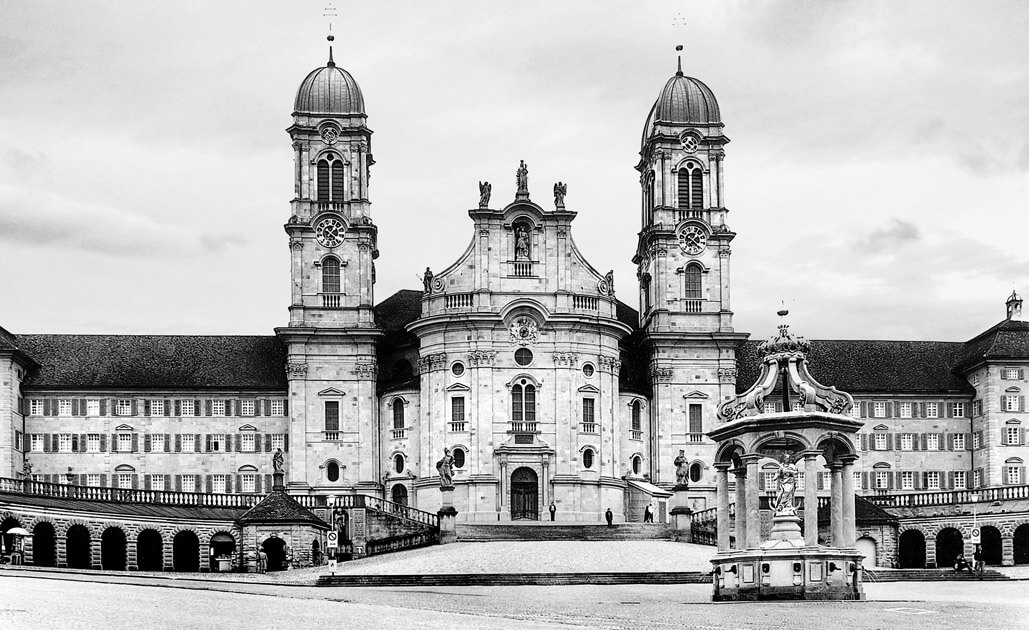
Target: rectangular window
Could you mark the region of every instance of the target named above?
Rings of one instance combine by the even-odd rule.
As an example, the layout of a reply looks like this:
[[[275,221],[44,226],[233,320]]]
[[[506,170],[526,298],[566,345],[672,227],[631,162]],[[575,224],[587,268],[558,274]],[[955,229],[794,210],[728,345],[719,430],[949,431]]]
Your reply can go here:
[[[87,434],[87,440],[86,451],[92,453],[96,453],[101,452],[101,434]]]
[[[927,489],[932,490],[936,490],[940,489],[940,473],[937,471],[929,471],[926,476],[927,482]]]
[[[940,438],[939,434],[927,434],[927,450],[940,450],[940,446],[939,439]]]
[[[703,433],[702,404],[689,404],[689,432],[695,435]]]
[[[180,403],[180,412],[182,417],[190,417],[195,416],[195,407],[194,400],[181,400]]]
[[[798,471],[797,476],[797,486],[800,490],[802,492],[805,487],[805,471]]]
[[[241,403],[241,409],[240,413],[244,416],[251,416],[255,415],[255,400],[242,400]]]
[[[256,434],[247,432],[241,434],[241,451],[246,452],[256,452]]]
[[[821,477],[823,489],[829,490],[831,487],[831,478],[832,480],[831,472],[827,471],[820,471],[819,473]]]
[[[334,432],[339,431],[339,401],[324,401],[324,430],[328,432]]]
[[[955,471],[953,474],[953,488],[957,490],[961,490],[966,489],[966,471]]]
[[[972,416],[979,416],[983,415],[984,411],[983,403],[982,399],[978,399],[973,401],[972,408]]]
[[[213,482],[212,489],[213,493],[220,494],[226,494],[226,475],[222,474],[214,474],[212,481]]]
[[[132,489],[133,474],[126,474],[122,473],[117,475],[117,487],[120,489]]]
[[[1004,395],[1004,411],[1015,412],[1019,410],[1019,397],[1016,395]]]
[[[765,472],[761,474],[763,475],[764,487],[765,490],[775,490],[777,486],[776,478],[778,473],[776,472]]]
[[[44,409],[43,400],[39,399],[30,399],[30,415],[39,416],[44,415]]]
[[[1001,371],[1001,378],[1004,380],[1018,380],[1018,376],[1019,370],[1012,368],[1006,368]]]
[[[926,402],[926,418],[938,418],[939,412],[938,403],[934,402]]]
[[[119,416],[127,416],[131,415],[132,401],[127,399],[120,399],[117,401],[116,414]]]
[[[270,402],[270,415],[280,416],[284,414],[284,401],[280,400],[274,400]]]
[[[901,450],[908,451],[913,450],[913,434],[901,434]]]
[[[195,484],[196,479],[194,475],[183,475],[181,480],[181,484],[182,492],[194,493],[196,491]]]
[[[226,409],[226,405],[224,400],[213,400],[212,403],[212,416],[225,416]]]
[[[884,432],[876,432],[874,435],[874,440],[875,450],[887,450],[887,442],[888,434]]]
[[[889,482],[888,478],[889,472],[880,470],[875,472],[875,489],[887,489],[889,485]]]
[[[89,487],[99,487],[101,479],[99,474],[90,473],[86,475],[86,485]]]
[[[1017,426],[1009,426],[1005,428],[1005,444],[1010,445],[1018,445],[1020,442],[1020,436],[1021,428]]]
[[[37,434],[32,434],[30,437],[30,452],[43,452],[43,435]]]
[[[57,451],[64,453],[72,452],[72,434],[60,434],[58,440],[59,446]]]
[[[965,417],[965,407],[964,403],[953,403],[953,417]]]
[[[39,482],[46,482],[45,476],[42,474],[37,473],[33,473],[31,476],[32,481]]]
[[[886,403],[880,401],[874,403],[874,417],[879,418],[886,418]]]
[[[1009,485],[1015,485],[1020,484],[1020,474],[1019,467],[1015,466],[1006,466],[1006,483]]]
[[[162,474],[156,474],[151,476],[150,487],[151,490],[160,491],[166,491],[166,476]]]
[[[151,452],[164,452],[165,448],[165,434],[151,434]]]
[[[977,387],[979,385],[980,381],[980,377],[978,373],[973,373],[970,378],[970,382],[973,387]]]
[[[252,493],[256,492],[256,475],[252,473],[246,473],[241,475],[241,483],[240,492],[245,493]]]
[[[187,453],[191,453],[195,452],[195,434],[181,434],[180,437],[181,448],[181,452]]]
[[[118,447],[118,451],[123,453],[132,451],[132,433],[117,433]]]
[[[906,490],[910,490],[914,489],[914,473],[910,471],[906,471],[901,473],[901,489]]]
[[[164,400],[151,400],[150,403],[150,416],[164,416]]]
[[[456,396],[451,399],[451,422],[456,423],[461,423],[465,422],[465,398],[462,396]]]
[[[91,400],[86,400],[86,415],[91,416],[100,416],[100,401],[95,399]]]
[[[860,418],[861,414],[860,405],[856,403],[851,407],[850,412],[851,417],[856,418]]]
[[[795,402],[794,402],[792,406],[792,410],[795,412],[803,412],[804,410],[804,406],[801,402],[797,401]]]
[[[981,446],[981,442],[980,433],[976,432],[972,434],[972,446],[973,450],[978,450]]]
[[[63,399],[58,401],[58,415],[64,417],[68,417],[72,415],[72,401]]]
[[[912,403],[908,402],[902,402],[900,405],[900,418],[912,418]]]
[[[273,452],[279,449],[285,449],[285,436],[282,434],[273,434],[271,437],[271,446]]]
[[[770,403],[766,402],[763,407],[763,413],[770,414],[776,412],[776,408],[774,403]]]
[[[953,434],[953,442],[954,450],[966,450],[965,436],[964,434]]]
[[[853,473],[853,481],[855,489],[862,489],[862,481],[861,472],[854,470]]]
[[[225,434],[212,434],[209,436],[210,442],[210,450],[213,452],[219,452],[224,451],[225,443]]]
[[[973,488],[978,488],[982,486],[982,475],[980,469],[973,470]]]

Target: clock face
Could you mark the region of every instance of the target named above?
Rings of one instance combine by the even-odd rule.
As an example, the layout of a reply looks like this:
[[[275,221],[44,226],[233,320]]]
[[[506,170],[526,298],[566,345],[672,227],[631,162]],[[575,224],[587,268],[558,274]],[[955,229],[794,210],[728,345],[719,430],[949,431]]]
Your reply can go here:
[[[345,230],[345,226],[340,220],[333,218],[327,218],[318,223],[316,230],[316,237],[319,243],[326,247],[336,247],[342,243]]]
[[[691,255],[696,255],[702,252],[706,246],[707,236],[706,232],[701,228],[695,225],[691,225],[684,228],[679,235],[679,243],[682,250]]]

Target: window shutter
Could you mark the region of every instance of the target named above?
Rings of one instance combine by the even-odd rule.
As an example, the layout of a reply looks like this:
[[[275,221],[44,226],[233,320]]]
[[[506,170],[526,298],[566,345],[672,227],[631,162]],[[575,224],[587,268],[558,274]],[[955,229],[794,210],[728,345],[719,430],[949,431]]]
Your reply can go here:
[[[177,417],[181,416],[181,401],[179,400],[175,400],[174,403],[174,415]]]
[[[201,439],[200,434],[195,434],[194,451],[197,452],[201,452],[200,448],[201,446]]]
[[[271,442],[272,438],[271,434],[266,434],[265,437],[265,452],[270,452],[272,451]]]
[[[107,416],[107,399],[100,399],[99,403],[100,411],[100,416]]]
[[[758,481],[759,483],[759,489],[762,491],[766,491],[765,476],[763,473],[759,473]]]
[[[175,452],[182,452],[182,434],[175,434]]]
[[[819,490],[823,490],[824,488],[824,482],[823,475],[815,473],[817,474],[817,489]]]
[[[973,447],[971,437],[971,433],[965,433],[964,436],[965,446],[965,450],[969,451],[973,450]]]
[[[206,492],[210,495],[213,491],[213,475],[209,474],[206,477]]]
[[[113,433],[111,435],[111,448],[110,452],[115,453],[119,452],[118,449],[118,445],[117,434]]]
[[[79,474],[81,475],[77,475],[76,479],[79,486],[83,486],[83,487],[87,485],[87,475],[85,474]]]
[[[1025,466],[1021,466],[1020,468],[1019,466],[1019,484],[1021,484],[1025,483],[1026,477],[1026,468]]]
[[[285,433],[284,438],[283,452],[288,452],[289,450],[289,435]]]
[[[198,416],[202,415],[202,411],[203,407],[201,405],[201,400],[194,400],[194,416]]]
[[[241,452],[241,444],[242,440],[241,439],[242,435],[240,434],[236,434],[235,439],[235,451],[237,452]]]
[[[255,494],[262,494],[262,476],[258,474],[255,474]]]
[[[288,416],[289,414],[288,403],[288,399],[284,399],[283,402],[283,415]]]
[[[1025,409],[1025,396],[1021,395],[1018,397],[1019,407],[1019,411],[1024,413]]]
[[[254,433],[254,452],[260,452],[261,450],[262,438],[262,434],[258,433]]]
[[[863,489],[866,489],[870,487],[869,482],[870,484],[870,478],[868,472],[861,472],[861,484]]]
[[[79,399],[72,399],[71,404],[72,408],[71,412],[73,416],[79,416]]]
[[[268,415],[268,403],[267,399],[261,399],[256,401],[255,406],[255,415]]]
[[[949,418],[955,417],[953,415],[953,404],[951,403],[943,403],[944,407],[945,407],[946,417]]]
[[[133,399],[131,401],[131,412],[130,412],[133,417],[137,416],[137,400]]]
[[[49,416],[53,415],[52,412],[52,399],[46,398],[43,405],[43,416]]]
[[[892,410],[893,416],[891,417],[900,417],[900,414],[901,415],[899,410],[900,404],[899,402],[894,401],[892,404],[893,409]],[[888,404],[888,408],[889,410],[889,406]]]
[[[148,491],[152,489],[151,486],[151,475],[147,474],[145,475],[144,476],[144,489]]]
[[[223,451],[227,453],[232,451],[232,440],[233,434],[224,434],[224,438]]]
[[[137,489],[138,487],[138,479],[139,475],[134,473],[131,477],[132,481],[132,486],[131,484],[132,489]]]
[[[953,489],[954,485],[954,471],[949,471],[945,473],[946,481],[946,489]]]
[[[164,452],[170,452],[171,450],[171,444],[170,440],[171,436],[170,434],[165,434],[164,437]]]
[[[233,400],[229,399],[230,400],[225,400],[225,416],[233,416]]]
[[[927,434],[923,433],[922,435],[921,433],[921,450],[926,451],[924,450],[928,450],[928,447]]]
[[[236,485],[235,485],[237,493],[241,493],[243,492],[242,481],[242,476],[237,474],[236,477]]]
[[[929,475],[928,471],[923,471],[921,476],[922,478],[922,483],[921,488],[928,489],[928,477]],[[915,476],[917,479],[918,475],[916,471]]]
[[[212,416],[212,401],[210,400],[206,400],[205,403],[205,415],[208,416]]]
[[[866,402],[860,400],[859,405],[860,411],[860,415],[862,418],[867,417],[867,415]]]
[[[149,399],[145,399],[147,400],[144,400],[144,415],[149,416],[151,415],[151,402]]]
[[[80,434],[79,437],[78,452],[87,452],[87,434]]]
[[[182,491],[182,475],[176,474],[178,475],[174,475],[174,487],[175,491],[180,492]]]
[[[101,474],[100,477],[100,486],[103,487],[108,487],[108,479],[107,481],[108,476],[105,474]]]
[[[70,437],[72,437],[72,452],[78,452],[79,450],[79,444],[78,435],[74,434]]]
[[[233,484],[232,486],[233,476],[231,475],[225,475],[225,489],[227,494],[231,494],[233,490]]]
[[[206,452],[211,452],[211,436],[210,434],[206,434]]]
[[[107,452],[107,434],[100,434],[100,452]]]
[[[264,477],[264,482],[265,492],[269,492],[273,489],[272,479],[272,475],[266,474]]]
[[[139,433],[132,433],[132,452],[139,452]]]
[[[151,453],[151,434],[144,434],[144,452]]]
[[[863,452],[868,450],[868,436],[862,432],[860,435],[860,448]]]

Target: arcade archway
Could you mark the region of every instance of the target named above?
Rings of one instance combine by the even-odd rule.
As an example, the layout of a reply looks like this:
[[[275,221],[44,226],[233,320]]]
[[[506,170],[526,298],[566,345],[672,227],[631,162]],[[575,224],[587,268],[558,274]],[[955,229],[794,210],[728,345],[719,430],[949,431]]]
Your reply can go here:
[[[1003,559],[1003,545],[1001,532],[995,526],[982,526],[980,530],[981,532],[981,550],[983,554],[983,560],[988,565],[1001,566]]]
[[[140,532],[137,538],[137,565],[139,570],[144,571],[159,571],[163,570],[163,541],[160,533],[151,529],[145,529]]]
[[[234,554],[236,550],[236,543],[234,537],[227,532],[222,531],[213,535],[209,543],[210,569],[215,572],[218,567],[218,558],[231,558]]]
[[[41,521],[34,526],[32,535],[33,543],[33,563],[35,566],[48,567],[55,567],[57,563],[56,548],[56,535],[55,530],[52,524],[45,521]]]
[[[124,571],[126,568],[126,537],[124,531],[117,527],[109,527],[101,534],[101,568],[104,570],[115,570]]]
[[[919,530],[910,529],[905,531],[900,535],[898,543],[898,558],[899,568],[925,568],[926,562],[926,543],[924,534]]]
[[[1023,524],[1016,528],[1013,535],[1013,555],[1015,564],[1029,564],[1029,524]]]
[[[286,542],[281,538],[275,537],[271,537],[262,542],[262,547],[267,557],[266,571],[280,571],[286,569]]]
[[[173,542],[173,566],[175,571],[182,572],[199,572],[199,540],[197,536],[194,532],[188,530],[184,530],[175,535]]]
[[[66,536],[66,559],[68,568],[87,569],[92,568],[91,545],[91,538],[89,530],[84,525],[73,525],[68,530]]]
[[[964,552],[963,538],[960,531],[954,528],[947,527],[941,530],[936,537],[936,566],[940,568],[953,567],[958,555]]]

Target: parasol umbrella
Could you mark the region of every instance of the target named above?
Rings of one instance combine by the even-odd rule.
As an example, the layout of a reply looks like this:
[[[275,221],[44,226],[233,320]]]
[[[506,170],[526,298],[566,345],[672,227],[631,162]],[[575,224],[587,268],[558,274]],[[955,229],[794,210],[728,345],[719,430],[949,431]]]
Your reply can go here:
[[[7,535],[18,536],[27,536],[32,535],[27,530],[21,527],[15,527],[3,532]]]

